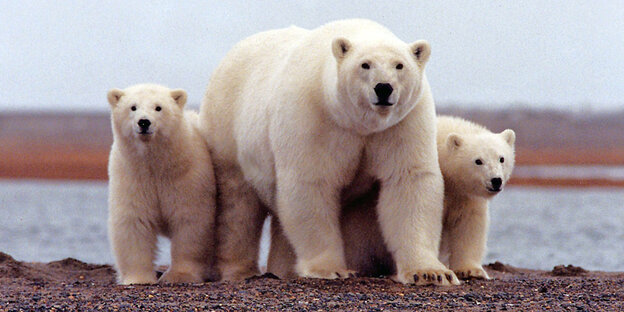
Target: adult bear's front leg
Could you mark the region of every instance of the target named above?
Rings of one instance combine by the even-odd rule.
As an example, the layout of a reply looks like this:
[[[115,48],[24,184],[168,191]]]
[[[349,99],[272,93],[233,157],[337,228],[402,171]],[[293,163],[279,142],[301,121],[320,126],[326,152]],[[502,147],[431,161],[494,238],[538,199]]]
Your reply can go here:
[[[438,260],[442,223],[444,192],[444,183],[438,162],[435,133],[435,115],[432,104],[414,109],[400,124],[374,137],[367,148],[370,170],[380,181],[381,185],[377,207],[379,222],[384,240],[396,263],[397,274],[395,278],[398,282],[407,283],[444,285],[459,284],[456,275]]]
[[[397,175],[383,181],[378,204],[378,214],[383,236],[386,243],[396,262],[397,274],[395,278],[398,282],[407,283],[445,285],[455,285],[460,284],[454,273],[443,265],[438,259],[438,248],[440,240],[442,212],[443,191],[443,184],[441,175],[434,172],[411,170],[399,170]]]
[[[346,269],[339,219],[340,212],[339,195],[339,186],[326,180],[307,180],[300,176],[298,172],[287,170],[277,173],[277,212],[285,233],[292,246],[294,247],[297,258],[295,269],[299,276],[306,277],[331,279],[348,277],[355,272]]]

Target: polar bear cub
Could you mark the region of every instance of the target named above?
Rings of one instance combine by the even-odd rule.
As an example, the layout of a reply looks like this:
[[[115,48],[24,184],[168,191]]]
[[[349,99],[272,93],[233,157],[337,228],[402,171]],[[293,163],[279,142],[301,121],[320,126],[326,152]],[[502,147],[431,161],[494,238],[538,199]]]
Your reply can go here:
[[[460,118],[445,116],[439,116],[438,121],[438,149],[441,169],[445,180],[445,195],[443,228],[440,252],[440,257],[459,278],[489,278],[481,264],[486,252],[487,233],[489,225],[488,201],[501,191],[511,175],[515,160],[514,152],[515,134],[513,130],[507,129],[500,133],[493,133],[482,126]]]
[[[259,33],[241,41],[230,51],[213,74],[200,109],[200,126],[211,148],[219,190],[218,265],[224,279],[241,279],[257,273],[258,241],[267,212],[277,216],[296,256],[296,272],[303,277],[326,278],[346,277],[352,272],[346,265],[340,226],[341,198],[344,193],[365,192],[376,179],[382,182],[377,208],[382,235],[392,253],[397,266],[397,280],[408,283],[448,285],[458,283],[456,276],[438,260],[443,204],[443,181],[439,166],[435,140],[435,107],[424,69],[430,55],[430,45],[423,39],[407,44],[384,27],[372,21],[357,19],[333,22],[312,30],[293,27]],[[433,281],[415,280],[421,274],[435,276]]]
[[[461,278],[489,278],[481,265],[485,252],[489,219],[488,210],[488,201],[502,190],[509,178],[514,166],[514,152],[515,134],[513,130],[508,129],[500,133],[493,133],[482,126],[460,118],[439,115],[437,123],[438,128],[437,143],[440,165],[445,183],[443,225],[440,252],[441,261],[448,265]],[[345,257],[348,266],[364,276],[392,275],[396,272],[392,256],[384,242],[376,218],[375,204],[378,196],[379,185],[375,185],[369,192],[345,203],[341,218],[341,228],[345,246]],[[280,231],[278,220],[273,219],[271,226],[271,248],[269,256],[268,270],[282,277],[292,277],[294,260],[291,248]],[[431,275],[422,275],[421,279],[431,279]]]
[[[184,90],[171,90],[162,86],[142,83],[123,90],[113,89],[108,92],[108,100],[112,109],[111,117],[114,142],[111,149],[109,163],[109,237],[115,259],[119,283],[124,284],[156,283],[157,279],[153,264],[156,252],[157,235],[161,234],[171,238],[171,266],[160,278],[159,282],[201,282],[211,277],[214,247],[215,183],[211,161],[205,141],[196,131],[197,113],[182,111],[188,97]]]

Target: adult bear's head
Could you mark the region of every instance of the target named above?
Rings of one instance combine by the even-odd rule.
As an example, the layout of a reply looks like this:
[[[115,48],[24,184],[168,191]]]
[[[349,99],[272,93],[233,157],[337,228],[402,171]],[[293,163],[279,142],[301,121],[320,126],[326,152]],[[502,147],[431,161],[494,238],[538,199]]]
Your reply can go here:
[[[402,120],[417,103],[423,89],[425,65],[430,55],[430,46],[426,41],[420,40],[408,45],[396,38],[368,38],[361,36],[352,40],[342,37],[334,38],[332,44],[332,51],[336,61],[337,69],[337,76],[336,85],[339,104],[350,113],[349,119],[355,118],[360,120],[354,120],[359,127],[358,131],[367,134],[385,130]]]

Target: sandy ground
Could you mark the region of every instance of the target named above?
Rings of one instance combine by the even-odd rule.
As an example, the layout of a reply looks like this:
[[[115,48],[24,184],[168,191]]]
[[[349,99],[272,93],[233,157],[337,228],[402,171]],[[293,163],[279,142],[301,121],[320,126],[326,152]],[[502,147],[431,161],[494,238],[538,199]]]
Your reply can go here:
[[[240,282],[210,282],[201,284],[120,286],[115,284],[114,269],[108,265],[87,264],[71,258],[48,263],[27,263],[15,261],[10,255],[0,253],[0,311],[78,310],[87,311],[97,310],[114,311],[142,310],[151,311],[184,311],[207,310],[232,311],[258,311],[262,310],[281,311],[367,311],[412,310],[434,311],[456,309],[463,311],[542,311],[547,310],[562,311],[622,311],[624,307],[624,273],[587,272],[581,268],[570,266],[555,267],[552,271],[539,271],[514,268],[497,262],[486,267],[493,279],[488,281],[477,280],[467,281],[460,286],[446,287],[402,285],[385,278],[354,278],[343,280],[321,280],[311,279],[281,280],[269,275]]]

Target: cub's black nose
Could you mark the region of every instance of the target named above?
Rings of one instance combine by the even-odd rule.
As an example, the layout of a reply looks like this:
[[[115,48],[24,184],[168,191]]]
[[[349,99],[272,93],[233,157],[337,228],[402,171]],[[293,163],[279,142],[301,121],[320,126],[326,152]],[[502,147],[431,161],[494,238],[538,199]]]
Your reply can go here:
[[[500,190],[500,188],[502,184],[502,179],[497,177],[498,178],[492,178],[491,180],[492,186],[494,190]]]
[[[151,124],[151,122],[149,120],[145,119],[140,119],[138,122],[139,127],[144,130],[148,129]]]
[[[374,88],[374,90],[378,98],[378,103],[375,104],[380,105],[393,105],[389,103],[388,104],[388,99],[390,95],[391,95],[393,91],[393,87],[388,83],[378,83]]]

